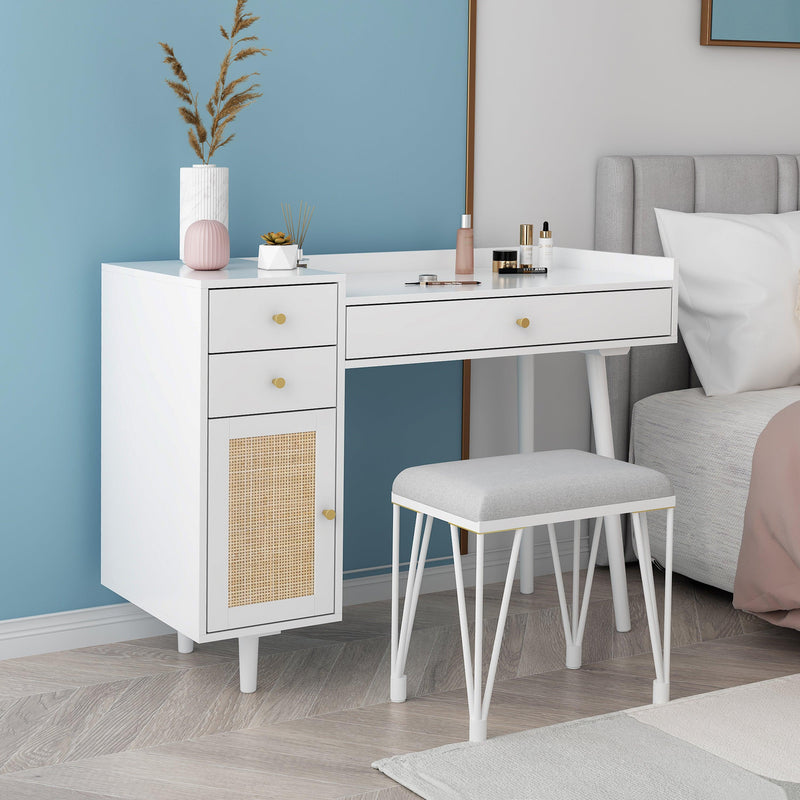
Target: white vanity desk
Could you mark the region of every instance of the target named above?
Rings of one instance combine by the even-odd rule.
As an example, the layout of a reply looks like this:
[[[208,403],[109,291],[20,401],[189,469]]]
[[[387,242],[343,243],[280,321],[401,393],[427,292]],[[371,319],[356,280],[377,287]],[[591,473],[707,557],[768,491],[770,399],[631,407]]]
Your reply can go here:
[[[405,286],[421,273],[437,273],[440,280],[453,280],[454,250],[311,256],[311,268],[286,273],[257,271],[254,259],[236,259],[220,273],[193,273],[176,261],[103,265],[103,357],[102,582],[178,631],[182,648],[189,651],[191,643],[239,637],[242,689],[254,691],[258,635],[341,619],[342,589],[342,499],[343,368],[510,356],[518,356],[520,450],[533,448],[533,354],[585,351],[597,453],[613,456],[605,357],[634,346],[677,341],[677,284],[673,259],[555,248],[550,276],[493,275],[490,249],[475,250],[477,286]],[[619,519],[606,526],[617,629],[630,629]],[[528,530],[520,561],[521,591],[533,590],[533,540]],[[259,545],[249,545],[251,530],[264,525],[265,513],[285,517],[282,530],[255,532]],[[300,523],[291,520],[293,497],[303,495],[306,510]],[[273,491],[275,465],[266,458],[285,459],[284,481]],[[251,508],[253,492],[269,495],[270,509]],[[285,560],[271,543],[276,537],[294,549]],[[262,483],[241,488],[260,465]],[[303,528],[306,545],[293,533]]]

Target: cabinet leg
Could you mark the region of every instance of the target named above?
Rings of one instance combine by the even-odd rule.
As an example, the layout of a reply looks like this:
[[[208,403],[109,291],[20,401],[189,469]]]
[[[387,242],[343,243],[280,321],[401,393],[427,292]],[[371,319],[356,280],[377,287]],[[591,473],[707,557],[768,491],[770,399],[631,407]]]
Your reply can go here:
[[[240,689],[242,693],[252,693],[256,691],[257,685],[258,651],[259,636],[247,636],[245,637],[239,637],[239,655]]]
[[[177,640],[178,652],[184,654],[192,653],[194,648],[194,644],[193,640],[177,631]]]

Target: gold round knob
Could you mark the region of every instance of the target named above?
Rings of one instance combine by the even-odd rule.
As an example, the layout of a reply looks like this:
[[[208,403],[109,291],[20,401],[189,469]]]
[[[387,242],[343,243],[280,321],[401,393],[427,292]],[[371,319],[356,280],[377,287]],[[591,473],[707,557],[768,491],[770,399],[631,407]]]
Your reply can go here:
[[[517,319],[516,322],[517,325],[523,328],[527,328],[530,326],[530,322],[529,318],[525,317],[519,319]]]
[[[322,513],[325,518],[329,520],[333,520],[335,518],[336,514],[335,510],[331,509],[326,509],[322,511]]]
[[[285,387],[286,383],[285,379],[283,377],[279,377],[272,380],[273,385],[278,388],[281,389]]]
[[[275,323],[279,325],[283,325],[286,321],[286,315],[282,313],[274,314],[272,318]]]

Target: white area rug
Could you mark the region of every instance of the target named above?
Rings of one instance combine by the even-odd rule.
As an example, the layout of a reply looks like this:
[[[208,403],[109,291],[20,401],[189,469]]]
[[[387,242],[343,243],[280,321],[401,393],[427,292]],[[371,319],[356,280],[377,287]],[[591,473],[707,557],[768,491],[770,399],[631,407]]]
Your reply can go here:
[[[800,800],[800,675],[796,675],[677,700],[662,706],[651,706],[497,737],[481,744],[461,743],[377,761],[373,766],[427,800]]]

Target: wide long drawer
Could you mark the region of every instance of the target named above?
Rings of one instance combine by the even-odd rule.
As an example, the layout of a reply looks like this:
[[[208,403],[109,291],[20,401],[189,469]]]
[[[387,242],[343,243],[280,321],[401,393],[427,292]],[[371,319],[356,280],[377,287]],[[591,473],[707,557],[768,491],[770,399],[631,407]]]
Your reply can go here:
[[[336,406],[336,347],[320,347],[295,350],[267,351],[213,355],[209,356],[209,417],[221,417],[267,413],[295,410],[332,407]]]
[[[564,343],[592,343],[625,339],[669,336],[671,331],[672,295],[670,288],[651,289],[436,301],[350,306],[347,311],[347,360],[420,354],[484,350]]]
[[[214,353],[314,346],[335,344],[337,340],[337,284],[313,284],[312,285],[256,287],[212,290],[209,294],[209,352]]]

